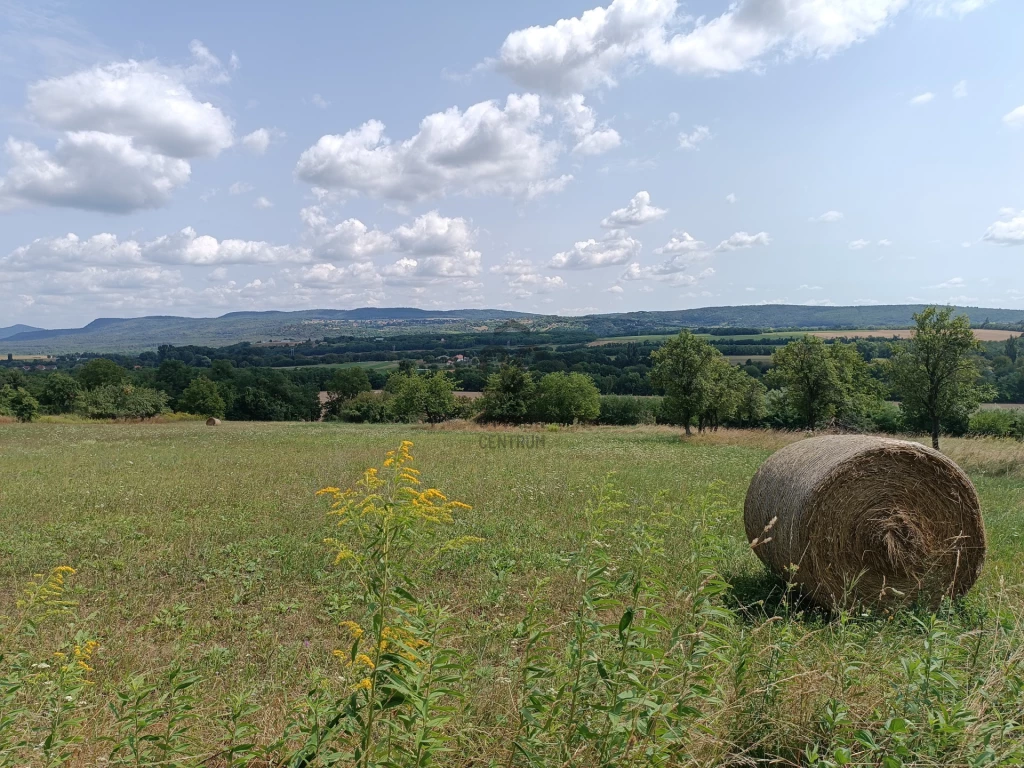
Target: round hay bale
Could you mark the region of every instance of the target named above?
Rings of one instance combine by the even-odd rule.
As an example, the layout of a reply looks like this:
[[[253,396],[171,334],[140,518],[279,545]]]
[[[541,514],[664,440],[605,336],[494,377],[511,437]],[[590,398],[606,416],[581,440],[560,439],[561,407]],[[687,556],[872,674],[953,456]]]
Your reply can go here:
[[[748,490],[744,511],[746,533],[755,552],[770,570],[796,583],[811,600],[828,609],[852,600],[892,605],[922,599],[935,606],[945,594],[954,597],[965,594],[979,577],[986,550],[986,539],[977,492],[966,474],[953,462],[936,451],[913,442],[865,436],[824,436],[798,441],[776,452],[757,470]]]
[[[206,425],[209,426],[217,426],[221,424],[221,420],[214,417],[207,418]]]

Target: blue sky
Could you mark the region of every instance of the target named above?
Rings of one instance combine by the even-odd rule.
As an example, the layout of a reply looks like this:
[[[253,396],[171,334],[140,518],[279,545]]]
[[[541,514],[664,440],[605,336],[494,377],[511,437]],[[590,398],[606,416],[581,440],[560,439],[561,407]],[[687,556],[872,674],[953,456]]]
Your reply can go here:
[[[285,13],[271,3],[24,3],[0,2],[0,293],[0,326],[18,322],[51,327],[82,324],[98,316],[215,315],[234,310],[376,306],[493,307],[562,314],[773,302],[830,304],[932,302],[1024,307],[1024,4],[1013,0],[615,0],[611,2],[292,4]]]

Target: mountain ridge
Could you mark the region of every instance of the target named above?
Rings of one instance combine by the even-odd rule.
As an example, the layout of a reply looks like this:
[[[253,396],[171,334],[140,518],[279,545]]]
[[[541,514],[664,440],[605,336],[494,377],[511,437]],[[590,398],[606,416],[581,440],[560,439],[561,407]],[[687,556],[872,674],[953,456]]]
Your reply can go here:
[[[385,334],[423,327],[450,328],[452,332],[487,329],[514,320],[535,326],[581,328],[600,336],[666,332],[685,327],[737,327],[830,329],[877,328],[902,328],[912,323],[912,315],[927,306],[918,304],[892,305],[819,306],[768,304],[707,307],[673,310],[623,312],[572,316],[547,315],[500,309],[427,310],[408,307],[380,308],[244,311],[230,312],[217,317],[192,318],[169,315],[156,315],[133,318],[97,318],[80,328],[42,329],[20,324],[0,330],[0,352],[54,354],[78,352],[136,352],[155,348],[161,344],[221,346],[242,342],[297,340],[327,336]],[[975,326],[986,323],[1024,328],[1024,309],[960,307]],[[4,330],[26,329],[3,336]]]

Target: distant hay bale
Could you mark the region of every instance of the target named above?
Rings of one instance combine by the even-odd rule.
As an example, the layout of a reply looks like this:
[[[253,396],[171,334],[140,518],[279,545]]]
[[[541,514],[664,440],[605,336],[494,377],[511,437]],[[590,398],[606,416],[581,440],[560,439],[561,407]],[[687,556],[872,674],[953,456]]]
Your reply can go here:
[[[206,426],[218,426],[221,424],[221,420],[214,417],[211,417],[206,420]]]
[[[913,442],[864,436],[825,436],[798,441],[777,451],[758,469],[748,489],[744,512],[746,532],[754,551],[770,570],[795,582],[813,601],[829,609],[851,599],[887,605],[922,599],[935,606],[945,594],[955,597],[967,593],[980,574],[986,551],[986,539],[977,492],[968,477],[956,464],[938,452]],[[791,576],[791,563],[798,567]]]

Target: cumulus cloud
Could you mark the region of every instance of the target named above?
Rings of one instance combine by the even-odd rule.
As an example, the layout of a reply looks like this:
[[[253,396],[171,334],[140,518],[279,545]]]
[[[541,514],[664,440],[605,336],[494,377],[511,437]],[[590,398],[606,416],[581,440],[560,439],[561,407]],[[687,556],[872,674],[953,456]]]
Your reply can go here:
[[[736,0],[717,16],[690,17],[680,13],[678,0],[613,0],[610,4],[585,11],[580,16],[515,31],[506,37],[495,60],[487,62],[527,89],[562,95],[615,85],[621,75],[651,64],[680,73],[710,75],[761,69],[770,63],[798,58],[828,58],[875,35],[913,2],[921,13],[938,16],[960,16],[984,6],[989,0],[760,0]]]
[[[1024,104],[1008,113],[1003,118],[1003,122],[1007,125],[1014,128],[1019,128],[1024,127]]]
[[[299,178],[317,186],[376,197],[407,201],[451,194],[503,194],[528,197],[563,188],[569,177],[548,178],[560,151],[557,142],[546,140],[541,133],[544,122],[538,96],[512,94],[502,106],[492,100],[478,103],[461,112],[457,107],[425,117],[416,134],[405,141],[393,142],[385,135],[385,125],[374,119],[344,134],[326,135],[301,155],[295,172]]]
[[[771,239],[767,232],[763,231],[755,234],[751,234],[741,231],[735,233],[718,244],[715,249],[716,252],[731,251],[750,248],[757,246],[765,246],[771,243]]]
[[[172,191],[189,180],[191,169],[188,161],[138,149],[130,137],[92,131],[69,132],[58,140],[52,153],[33,144],[9,138],[4,146],[11,164],[5,176],[0,179],[0,210],[35,204],[119,213],[161,206],[169,200]]]
[[[865,248],[871,245],[871,241],[864,239],[856,239],[858,240],[851,241],[848,246],[850,250],[860,250]]]
[[[284,133],[276,129],[272,129],[260,128],[242,137],[241,142],[244,147],[253,154],[264,155],[272,142],[284,138]]]
[[[835,223],[842,220],[844,217],[843,213],[835,210],[830,210],[816,217],[811,217],[810,221],[820,223]]]
[[[733,193],[728,193],[725,198],[728,203],[733,204],[738,201],[737,200],[737,196]]]
[[[712,136],[711,132],[708,126],[702,125],[698,125],[689,133],[681,133],[677,136],[680,149],[692,150],[696,150],[699,144]]]
[[[673,255],[706,252],[707,248],[705,243],[692,237],[688,232],[681,232],[676,234],[664,245],[654,250],[655,254],[666,254]]]
[[[300,216],[306,227],[306,237],[317,258],[335,261],[365,260],[380,253],[388,252],[394,248],[394,242],[390,235],[375,229],[370,229],[358,219],[352,218],[336,223],[331,222],[320,205],[302,209]]]
[[[557,269],[571,269],[576,270],[591,269],[624,264],[637,257],[641,248],[641,243],[628,235],[622,230],[613,230],[599,240],[592,239],[576,242],[570,250],[556,253],[550,262],[549,267]]]
[[[131,60],[87,69],[65,76],[38,81],[28,86],[27,115],[44,128],[62,132],[52,151],[11,137],[5,146],[11,165],[0,181],[0,209],[35,204],[72,207],[121,213],[165,205],[174,189],[188,182],[191,172],[190,159],[215,156],[234,143],[233,123],[218,107],[195,98],[189,86],[191,82],[222,83],[230,76],[224,66],[200,42],[192,42],[193,62],[187,66],[169,67],[156,62]]]
[[[229,195],[240,195],[252,191],[253,187],[251,184],[239,181],[231,184],[228,191]]]
[[[308,250],[286,246],[275,246],[265,242],[234,239],[217,240],[213,237],[199,234],[190,226],[172,235],[166,235],[147,242],[121,239],[107,232],[83,240],[73,233],[60,237],[40,238],[14,250],[0,261],[3,268],[18,271],[80,272],[98,267],[104,268],[152,265],[178,265],[215,266],[229,264],[273,264],[306,261],[310,258]]]
[[[529,89],[559,94],[567,94],[615,84],[616,73],[632,59],[645,55],[656,43],[675,13],[677,0],[614,0],[609,6],[591,9],[576,17],[560,20],[550,26],[535,26],[512,32],[503,42],[495,65],[521,86]]]
[[[983,239],[990,242],[1005,245],[1024,245],[1024,210],[1016,212],[1012,209],[1002,209],[1001,214],[1001,219],[993,223],[984,234]]]
[[[968,93],[968,84],[966,80],[961,80],[954,85],[953,90],[953,98],[960,99],[967,97]]]
[[[267,198],[263,196],[259,196],[253,203],[253,207],[258,209],[265,210],[273,207],[273,202]]]
[[[610,229],[621,229],[627,227],[636,227],[660,219],[666,214],[667,210],[652,205],[650,194],[646,191],[639,191],[624,208],[613,210],[601,223],[602,227]]]
[[[595,111],[585,104],[585,97],[580,94],[574,94],[558,102],[558,107],[563,116],[565,122],[574,137],[575,143],[571,152],[586,155],[595,155],[602,154],[620,146],[621,138],[617,131],[604,125],[598,128]]]
[[[489,272],[503,276],[508,290],[518,298],[526,298],[538,294],[546,294],[566,287],[568,283],[560,276],[544,275],[538,271],[538,267],[530,259],[520,259],[511,255],[505,262],[491,267]]]
[[[913,106],[918,106],[926,104],[930,102],[934,99],[934,94],[931,92],[925,92],[911,98],[908,103]]]

